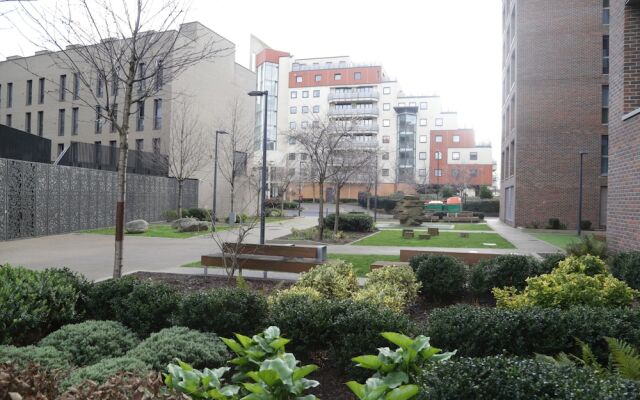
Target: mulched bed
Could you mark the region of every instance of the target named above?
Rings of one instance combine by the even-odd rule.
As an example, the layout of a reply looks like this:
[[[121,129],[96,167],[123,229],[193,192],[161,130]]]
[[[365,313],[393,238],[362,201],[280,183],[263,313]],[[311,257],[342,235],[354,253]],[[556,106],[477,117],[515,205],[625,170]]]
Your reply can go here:
[[[229,279],[225,276],[213,275],[209,275],[205,277],[201,275],[193,275],[145,272],[136,272],[133,276],[143,280],[151,280],[165,283],[178,290],[187,292],[192,291],[201,291],[218,288],[229,287],[237,287],[238,285],[235,278]],[[291,286],[294,282],[272,279],[250,278],[244,278],[249,288],[254,291],[262,293],[267,295],[273,292],[281,289],[285,289]]]
[[[340,245],[345,244],[349,244],[357,240],[361,239],[376,232],[345,232],[346,237],[341,239],[325,239],[321,241],[314,240],[312,241],[321,244],[336,244]],[[310,242],[309,240],[298,239],[297,240],[293,234],[290,234],[274,239],[280,242],[283,241],[287,241],[294,244],[299,241]]]

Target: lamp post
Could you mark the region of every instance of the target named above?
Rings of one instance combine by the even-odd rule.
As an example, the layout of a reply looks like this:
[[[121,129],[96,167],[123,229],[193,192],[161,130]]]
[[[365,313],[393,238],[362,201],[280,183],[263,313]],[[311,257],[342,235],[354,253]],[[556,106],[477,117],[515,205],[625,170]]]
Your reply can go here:
[[[215,130],[215,141],[214,164],[214,168],[213,191],[213,197],[212,220],[212,231],[216,231],[216,221],[217,215],[216,211],[217,189],[218,152],[218,138],[219,134],[228,134],[228,132],[221,130]]]
[[[263,129],[262,152],[262,164],[260,202],[261,211],[260,212],[260,244],[265,244],[265,224],[266,212],[265,208],[267,180],[267,135],[268,91],[252,91],[248,93],[249,96],[256,97],[264,97],[264,108]]]
[[[376,153],[375,175],[374,186],[374,223],[377,223],[378,205],[378,154]]]
[[[577,234],[579,238],[581,235],[582,208],[583,198],[583,156],[589,153],[585,151],[580,152],[579,182],[579,195],[578,204],[577,227]]]

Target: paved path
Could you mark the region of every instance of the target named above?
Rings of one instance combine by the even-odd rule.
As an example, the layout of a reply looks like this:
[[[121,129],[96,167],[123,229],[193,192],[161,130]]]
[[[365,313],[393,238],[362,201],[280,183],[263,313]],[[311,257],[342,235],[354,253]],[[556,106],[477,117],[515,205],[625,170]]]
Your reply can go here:
[[[560,251],[560,249],[544,241],[538,239],[532,235],[522,231],[521,229],[511,227],[503,223],[497,218],[486,218],[486,222],[492,229],[514,245],[520,251],[531,253],[556,253]]]

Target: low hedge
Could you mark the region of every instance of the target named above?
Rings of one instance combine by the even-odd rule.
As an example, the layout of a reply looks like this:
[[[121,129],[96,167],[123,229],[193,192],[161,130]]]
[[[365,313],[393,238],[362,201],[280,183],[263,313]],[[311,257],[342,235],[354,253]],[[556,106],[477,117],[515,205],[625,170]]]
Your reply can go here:
[[[348,214],[340,214],[338,224],[338,230],[349,232],[369,232],[373,230],[374,226],[373,217],[367,214]],[[333,229],[335,222],[335,214],[329,214],[324,220],[325,227],[329,229]]]
[[[417,378],[417,382],[422,389],[418,399],[425,400],[456,400],[463,399],[486,400],[541,399],[574,399],[589,400],[612,399],[634,399],[640,391],[640,383],[611,375],[600,374],[593,370],[585,367],[567,366],[560,367],[530,359],[512,358],[501,356],[482,358],[458,358],[438,363],[429,363]]]
[[[23,347],[7,346],[0,346],[0,364],[5,363],[12,363],[20,368],[24,368],[29,364],[36,364],[46,369],[56,370],[59,369],[68,369],[72,366],[69,361],[70,356],[69,353],[62,351],[50,346],[27,346]]]
[[[439,255],[423,254],[411,258],[410,265],[415,272],[417,280],[422,284],[422,293],[429,297],[439,299],[453,299],[458,298],[464,294],[467,280],[467,266],[455,257],[444,255]]]
[[[212,332],[224,337],[229,337],[235,333],[248,332],[257,332],[264,328],[268,312],[266,299],[264,296],[246,289],[236,288],[222,288],[208,291],[194,293],[184,296],[179,306],[179,310],[176,314],[176,321],[178,325],[207,332]]]
[[[72,371],[66,379],[59,385],[63,391],[72,386],[77,386],[88,380],[101,384],[105,382],[111,377],[121,372],[131,372],[139,376],[143,376],[148,374],[150,367],[142,361],[131,357],[118,357],[105,359],[95,364]]]
[[[500,203],[499,199],[491,199],[493,200],[471,201],[466,201],[463,206],[464,211],[478,212],[482,213],[486,215],[495,215],[499,214],[500,207]]]
[[[526,279],[550,271],[544,271],[540,262],[531,256],[511,255],[502,255],[491,259],[482,260],[478,263],[470,268],[469,286],[472,293],[478,296],[490,296],[493,288],[500,288],[511,286],[522,290],[526,285]]]
[[[632,288],[640,290],[640,252],[628,252],[616,254],[608,260],[611,272],[615,277],[624,281]]]
[[[605,359],[608,353],[606,344],[602,337],[613,337],[621,339],[636,347],[640,347],[640,310],[636,309],[574,307],[566,310],[556,309],[532,308],[517,310],[510,310],[464,305],[458,305],[436,310],[430,314],[423,330],[425,335],[431,337],[434,346],[449,349],[457,349],[460,356],[479,357],[505,353],[521,356],[531,356],[535,353],[554,355],[560,352],[570,353],[577,350],[576,342],[577,338],[591,345],[597,355]]]

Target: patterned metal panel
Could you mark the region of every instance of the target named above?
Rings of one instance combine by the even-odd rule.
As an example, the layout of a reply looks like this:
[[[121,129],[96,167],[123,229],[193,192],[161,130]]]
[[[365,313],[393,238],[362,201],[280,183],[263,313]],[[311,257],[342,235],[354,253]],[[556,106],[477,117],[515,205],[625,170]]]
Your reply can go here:
[[[48,231],[47,215],[48,205],[47,199],[48,187],[48,177],[50,166],[49,164],[36,164],[36,199],[35,212],[36,216],[35,225],[35,236],[42,236],[47,235]]]
[[[6,215],[8,212],[8,206],[6,198],[7,196],[8,174],[7,173],[7,160],[0,159],[0,240],[7,240],[7,230]]]

